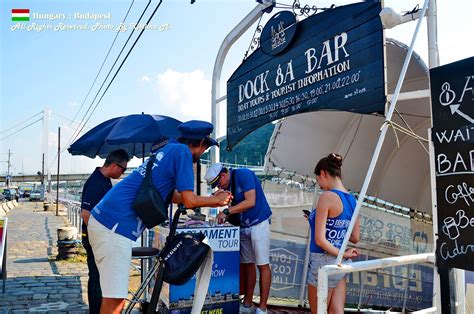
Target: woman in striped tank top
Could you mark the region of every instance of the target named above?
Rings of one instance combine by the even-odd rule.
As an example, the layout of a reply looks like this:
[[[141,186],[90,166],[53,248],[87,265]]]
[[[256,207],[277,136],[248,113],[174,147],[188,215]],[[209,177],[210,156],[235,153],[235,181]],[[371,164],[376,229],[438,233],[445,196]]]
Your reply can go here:
[[[342,156],[332,153],[318,162],[315,169],[315,173],[318,184],[325,192],[320,195],[315,208],[310,214],[308,218],[311,230],[310,252],[311,252],[308,277],[308,297],[311,309],[311,313],[317,313],[317,277],[318,269],[323,266],[336,263],[336,258],[338,254],[352,217],[356,204],[354,196],[349,193],[344,186],[341,179]],[[344,307],[346,296],[346,284],[344,275],[334,275],[329,277],[328,310],[329,313],[344,313]],[[358,243],[360,236],[359,220],[358,218],[350,237],[351,243]],[[358,256],[358,251],[354,248],[348,248],[344,253],[345,263],[350,262],[350,259]]]

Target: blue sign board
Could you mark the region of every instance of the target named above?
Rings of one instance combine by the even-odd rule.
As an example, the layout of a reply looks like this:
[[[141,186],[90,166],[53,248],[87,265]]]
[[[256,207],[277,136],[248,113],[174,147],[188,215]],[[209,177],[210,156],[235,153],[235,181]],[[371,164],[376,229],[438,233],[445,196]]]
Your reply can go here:
[[[379,16],[381,8],[379,3],[357,3],[328,10],[297,23],[289,16],[291,12],[279,12],[271,19],[262,32],[261,47],[243,62],[227,82],[227,138],[229,150],[248,134],[259,127],[277,119],[294,114],[319,110],[337,110],[368,114],[376,112],[383,113],[385,102],[384,53],[383,30]]]
[[[201,313],[237,313],[239,310],[239,287],[240,265],[240,248],[239,227],[221,225],[216,227],[200,228],[178,228],[176,233],[189,232],[201,232],[206,236],[208,243],[213,251],[213,262],[210,281],[204,306]],[[193,276],[188,282],[180,286],[164,284],[161,297],[170,313],[177,314],[183,314],[190,313],[194,298],[194,292],[196,281],[196,276]],[[169,232],[168,228],[158,228],[158,247],[162,247]]]

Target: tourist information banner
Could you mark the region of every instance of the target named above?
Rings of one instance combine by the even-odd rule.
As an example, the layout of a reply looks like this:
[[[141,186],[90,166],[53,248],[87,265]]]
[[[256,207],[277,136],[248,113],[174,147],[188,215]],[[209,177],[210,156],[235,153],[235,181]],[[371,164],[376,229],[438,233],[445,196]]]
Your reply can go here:
[[[244,61],[227,82],[227,137],[229,150],[250,132],[270,122],[287,116],[310,111],[323,110],[347,111],[364,114],[383,113],[385,105],[384,54],[383,30],[379,15],[381,8],[379,3],[371,3],[364,2],[329,9],[298,22],[292,12],[286,11],[279,12],[270,19],[263,29],[260,39],[260,47]]]

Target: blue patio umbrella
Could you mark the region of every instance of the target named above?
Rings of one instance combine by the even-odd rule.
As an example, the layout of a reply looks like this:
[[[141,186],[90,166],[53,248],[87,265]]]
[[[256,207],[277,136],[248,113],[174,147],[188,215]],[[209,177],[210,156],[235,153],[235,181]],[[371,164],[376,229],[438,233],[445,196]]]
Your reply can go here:
[[[73,143],[67,150],[73,155],[81,155],[93,158],[98,157],[105,158],[109,152],[121,148],[126,150],[130,156],[140,157],[144,157],[150,154],[153,145],[164,141],[170,138],[176,138],[180,135],[176,127],[182,122],[170,117],[161,115],[139,114],[134,114],[126,116],[110,119],[98,125],[89,131]]]

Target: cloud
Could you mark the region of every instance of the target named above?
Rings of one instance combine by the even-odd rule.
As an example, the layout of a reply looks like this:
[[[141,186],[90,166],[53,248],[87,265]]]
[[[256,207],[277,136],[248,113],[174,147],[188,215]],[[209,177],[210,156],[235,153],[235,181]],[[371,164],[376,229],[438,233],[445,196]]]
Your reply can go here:
[[[184,120],[197,119],[211,121],[211,81],[205,78],[204,72],[198,69],[191,72],[179,72],[169,69],[163,73],[158,74],[156,84],[159,99],[160,113],[163,110],[172,116]]]
[[[147,82],[151,81],[151,78],[145,75],[143,77],[142,75],[141,81],[143,82]]]
[[[74,101],[69,101],[67,104],[68,107],[78,107],[79,105],[77,101],[73,100]]]

